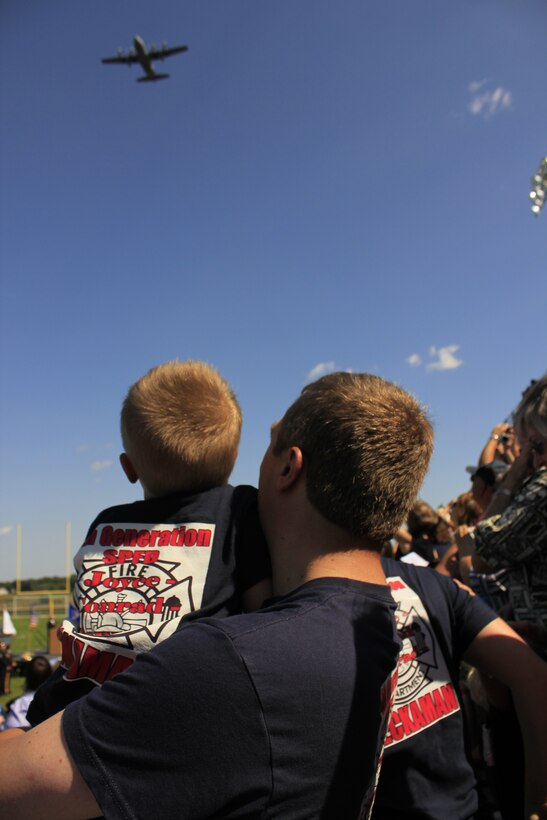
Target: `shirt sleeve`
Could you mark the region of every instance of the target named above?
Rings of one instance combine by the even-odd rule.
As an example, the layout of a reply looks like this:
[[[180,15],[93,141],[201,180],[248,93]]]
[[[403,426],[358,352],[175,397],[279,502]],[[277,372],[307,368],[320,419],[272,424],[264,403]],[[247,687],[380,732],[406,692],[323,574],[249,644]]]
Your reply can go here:
[[[498,617],[497,613],[476,595],[472,595],[449,578],[439,575],[439,582],[445,586],[445,594],[449,601],[453,620],[453,644],[456,657],[460,660],[466,650],[482,629]]]
[[[542,552],[547,534],[547,470],[541,470],[528,481],[512,502],[501,515],[493,516],[478,523],[474,533],[476,552],[495,569],[506,568],[518,563],[533,560],[534,556]]]
[[[151,651],[140,656],[130,669],[66,709],[63,720],[63,731],[72,758],[107,818],[178,817],[220,817],[232,800],[244,797],[259,815],[270,793],[269,744],[259,701],[245,666],[229,637],[213,623],[204,621],[189,625]]]

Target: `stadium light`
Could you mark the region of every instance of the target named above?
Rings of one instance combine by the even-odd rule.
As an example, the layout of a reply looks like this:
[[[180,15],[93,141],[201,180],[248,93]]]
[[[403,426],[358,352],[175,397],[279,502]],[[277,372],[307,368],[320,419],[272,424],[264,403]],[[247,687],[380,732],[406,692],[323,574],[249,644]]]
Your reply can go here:
[[[531,180],[532,188],[529,194],[529,196],[532,201],[531,210],[534,215],[538,216],[544,205],[547,192],[547,157],[543,157],[537,170]]]

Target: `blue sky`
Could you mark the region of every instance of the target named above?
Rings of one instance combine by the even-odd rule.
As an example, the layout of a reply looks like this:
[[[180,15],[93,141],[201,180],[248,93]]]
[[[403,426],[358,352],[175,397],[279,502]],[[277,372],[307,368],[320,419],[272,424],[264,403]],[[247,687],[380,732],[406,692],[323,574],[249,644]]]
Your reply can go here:
[[[533,217],[528,196],[530,178],[547,152],[547,109],[545,96],[547,11],[544,0],[390,0],[187,0],[7,1],[2,5],[0,37],[0,257],[2,280],[0,297],[0,581],[15,578],[16,524],[23,526],[23,577],[64,572],[65,521],[72,521],[73,553],[99,509],[140,497],[119,469],[119,407],[129,385],[152,366],[173,357],[211,361],[232,383],[244,410],[244,430],[233,483],[255,483],[271,422],[280,416],[312,375],[338,368],[372,372],[400,383],[429,407],[436,431],[436,451],[421,495],[436,505],[469,488],[465,466],[474,463],[491,428],[514,408],[524,387],[547,368],[547,213]],[[138,85],[138,68],[102,65],[99,59],[129,46],[137,32],[148,43],[188,44],[190,50],[163,63],[170,80]]]

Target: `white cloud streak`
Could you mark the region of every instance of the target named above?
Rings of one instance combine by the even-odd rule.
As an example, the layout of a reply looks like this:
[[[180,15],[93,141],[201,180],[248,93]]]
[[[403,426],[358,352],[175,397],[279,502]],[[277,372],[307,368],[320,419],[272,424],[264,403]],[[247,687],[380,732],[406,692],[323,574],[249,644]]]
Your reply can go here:
[[[481,93],[477,93],[484,85],[488,81],[482,80],[480,81],[473,81],[468,87],[469,92],[474,95],[468,105],[468,109],[471,114],[475,116],[479,116],[485,119],[489,119],[503,111],[511,110],[513,101],[511,92],[500,85],[492,90],[485,90]]]
[[[333,360],[329,362],[323,362],[319,363],[311,369],[307,375],[306,380],[307,383],[311,382],[326,374],[335,371],[335,364]]]
[[[104,460],[102,461],[97,461],[93,462],[90,466],[90,470],[93,472],[99,472],[103,470],[107,469],[113,464],[113,460]]]
[[[488,80],[486,78],[478,81],[473,81],[469,84],[468,88],[469,92],[474,94],[481,89]]]
[[[14,527],[11,525],[6,526],[0,527],[0,536],[6,535],[13,531]]]
[[[410,365],[414,367],[421,365],[422,361],[421,356],[417,353],[412,353],[406,360],[406,362]]]
[[[437,370],[446,370],[457,369],[463,364],[463,360],[457,358],[455,355],[459,349],[459,345],[449,345],[438,349],[434,346],[431,347],[429,352],[431,357],[437,356],[437,360],[427,364],[426,368],[428,371]]]

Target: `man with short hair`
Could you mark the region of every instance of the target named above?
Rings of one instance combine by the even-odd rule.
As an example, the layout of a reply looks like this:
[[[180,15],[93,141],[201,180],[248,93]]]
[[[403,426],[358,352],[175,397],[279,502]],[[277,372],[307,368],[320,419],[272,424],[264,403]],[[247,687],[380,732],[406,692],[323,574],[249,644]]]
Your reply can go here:
[[[259,508],[272,559],[274,600],[259,612],[223,619],[209,618],[189,623],[110,682],[20,738],[0,744],[0,808],[11,818],[92,818],[102,813],[108,818],[284,818],[366,818],[370,812],[393,688],[399,644],[394,626],[394,606],[380,561],[380,548],[405,517],[426,472],[432,448],[432,429],[420,404],[399,387],[367,374],[333,373],[308,386],[272,430],[271,442],[260,468]]]
[[[465,660],[486,677],[494,677],[498,694],[509,690],[519,718],[526,755],[526,819],[544,803],[547,771],[547,722],[545,709],[538,708],[547,692],[547,666],[515,632],[470,590],[431,569],[382,558],[383,567],[397,605],[396,620],[402,646],[393,710],[388,726],[382,767],[372,820],[405,820],[409,818],[463,820],[476,816],[479,804],[474,773],[465,749],[463,700],[460,689],[460,662]],[[522,785],[516,777],[512,784],[513,814],[504,812],[503,817],[523,817],[522,788],[519,794],[515,784]],[[512,761],[518,752],[512,751]]]

